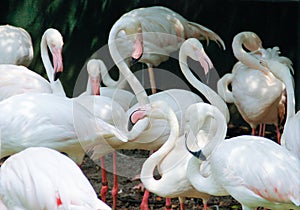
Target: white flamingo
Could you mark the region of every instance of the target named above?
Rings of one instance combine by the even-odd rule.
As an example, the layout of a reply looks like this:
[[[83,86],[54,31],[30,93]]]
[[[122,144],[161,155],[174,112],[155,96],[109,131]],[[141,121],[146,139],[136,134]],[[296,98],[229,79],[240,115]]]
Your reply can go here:
[[[118,83],[112,79],[108,74],[107,68],[102,60],[98,59],[92,59],[88,61],[87,65],[87,69],[89,77],[86,90],[82,95],[99,95],[109,97],[122,106],[122,108],[126,111],[133,105],[137,102],[134,94],[126,90],[120,89],[117,84],[112,84],[114,86],[100,87],[100,85],[101,77],[104,84],[109,85],[112,83]],[[105,80],[104,79],[102,75],[106,75]]]
[[[57,79],[63,70],[62,55],[62,50],[63,42],[61,34],[55,29],[49,28],[51,29],[47,29],[43,35],[41,42],[41,55],[43,63],[47,73],[48,78],[50,83],[44,78],[38,74],[34,72],[23,66],[14,65],[10,64],[4,64],[0,65],[0,101],[13,95],[30,92],[37,93],[51,93],[63,96],[66,96],[61,82]],[[53,66],[52,66],[48,53],[47,47],[49,47],[53,60]]]
[[[190,157],[185,148],[183,142],[184,136],[182,135],[175,140],[169,137],[169,138],[163,146],[146,160],[143,166],[141,174],[141,179],[145,186],[149,191],[164,197],[180,197],[180,201],[181,209],[184,209],[184,205],[183,201],[185,196],[190,197],[199,197],[203,198],[205,209],[208,195],[202,193],[198,193],[192,188],[188,181],[184,172],[187,165],[188,160]],[[202,94],[207,97],[208,101],[221,109],[228,122],[229,120],[229,111],[225,103],[218,94],[198,80],[191,72],[187,65],[187,56],[188,56],[200,62],[206,72],[213,67],[211,61],[204,51],[200,42],[197,39],[191,38],[185,41],[180,48],[179,55],[180,66],[183,73],[189,82]],[[157,180],[153,179],[153,171],[157,166],[163,179]],[[194,116],[193,113],[189,114],[185,113],[186,118],[190,117],[190,122]],[[176,160],[176,157],[181,157],[180,160]],[[136,115],[135,120],[140,119]],[[190,107],[188,107],[186,112],[191,113],[188,111]],[[186,123],[183,124],[187,127]],[[141,119],[144,116],[140,116]]]
[[[135,9],[121,16],[112,27],[109,34],[109,40],[119,39],[118,44],[118,49],[123,59],[132,58],[132,62],[136,62],[139,61],[147,64],[149,69],[150,83],[154,94],[155,91],[155,83],[154,79],[153,66],[157,66],[162,62],[168,60],[169,54],[179,49],[183,41],[188,38],[193,37],[200,39],[204,39],[208,41],[210,39],[221,44],[225,50],[225,46],[221,38],[215,33],[209,29],[199,24],[187,20],[177,13],[165,7],[159,6],[153,6],[151,7]],[[133,40],[133,44],[129,43]]]
[[[218,92],[226,102],[235,104],[244,120],[251,126],[253,135],[258,124],[272,124],[276,125],[278,143],[280,139],[280,133],[278,125],[283,119],[285,114],[285,92],[283,83],[271,74],[268,74],[266,68],[259,63],[259,58],[263,58],[273,60],[277,60],[291,67],[291,61],[285,57],[279,56],[279,51],[277,47],[270,49],[263,49],[262,47],[260,38],[253,32],[241,32],[234,37],[232,46],[235,57],[240,60],[234,66],[231,74],[225,74],[218,82]],[[260,54],[247,53],[242,47],[243,43],[246,48]],[[232,87],[232,91],[229,90],[229,83]]]
[[[20,65],[28,67],[32,61],[33,57],[33,47],[31,37],[29,33],[24,29],[23,28],[10,25],[1,25],[0,28],[0,64],[9,64]]]
[[[281,144],[294,154],[300,159],[300,135],[299,131],[300,125],[300,114],[299,110],[296,114],[295,107],[295,101],[294,84],[294,80],[290,72],[290,69],[285,65],[277,61],[269,60],[265,59],[261,59],[261,64],[268,68],[275,76],[285,84],[287,96],[287,110],[286,119],[281,139]]]
[[[1,158],[11,155],[26,148],[39,146],[52,148],[65,153],[77,163],[81,164],[85,153],[83,148],[90,144],[101,144],[101,148],[104,153],[112,151],[112,148],[107,144],[106,140],[127,141],[127,139],[119,130],[93,115],[86,109],[78,103],[71,99],[50,94],[28,94],[16,95],[0,102],[1,111],[0,116],[0,124],[2,139]]]
[[[209,142],[197,152],[193,152],[189,150],[195,157],[191,158],[189,161],[187,173],[192,185],[199,191],[213,195],[220,196],[229,194],[235,199],[241,203],[243,210],[255,209],[257,206],[261,206],[272,209],[300,209],[300,188],[295,186],[300,186],[300,182],[299,178],[300,172],[300,160],[285,148],[269,139],[256,136],[239,136],[224,140],[226,135],[227,127],[225,119],[223,115],[216,107],[203,103],[198,106],[197,112],[201,112],[198,116],[198,125],[201,132],[201,125],[205,125],[207,118],[211,119],[211,125],[217,125],[217,129],[213,132]],[[207,176],[203,176],[200,172],[200,166],[205,163],[209,165],[211,173]],[[203,141],[199,137],[196,141]],[[264,153],[268,150],[268,156]]]
[[[108,210],[112,209],[98,198],[92,186],[80,169],[71,159],[56,151],[48,148],[40,147],[31,147],[9,157],[2,165],[0,171],[0,196],[6,206],[10,209],[17,209],[21,210],[32,209],[57,210],[61,209],[68,210]]]

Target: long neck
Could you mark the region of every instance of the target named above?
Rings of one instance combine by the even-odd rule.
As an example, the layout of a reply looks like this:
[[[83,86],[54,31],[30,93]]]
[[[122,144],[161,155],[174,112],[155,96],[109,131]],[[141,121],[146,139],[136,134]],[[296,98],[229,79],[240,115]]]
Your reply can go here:
[[[151,190],[152,192],[152,189],[161,189],[164,185],[164,177],[162,174],[162,178],[158,180],[154,179],[153,174],[155,169],[159,164],[172,149],[174,146],[179,134],[179,127],[177,119],[175,114],[170,112],[169,110],[169,115],[168,119],[171,129],[170,134],[168,140],[164,143],[162,147],[150,156],[144,163],[141,171],[141,175],[140,176],[143,183],[146,188]]]
[[[45,36],[43,36],[41,42],[40,48],[41,52],[41,56],[43,64],[46,70],[47,76],[49,80],[53,93],[58,95],[65,96],[65,92],[61,83],[59,79],[55,81],[54,80],[54,70],[49,57],[47,46],[47,42]]]
[[[184,50],[180,50],[179,55],[179,62],[181,70],[184,75],[189,82],[194,87],[201,93],[205,96],[210,103],[218,108],[224,115],[228,124],[230,116],[226,103],[223,100],[216,92],[196,78],[188,67],[187,62],[187,56]]]
[[[123,89],[126,85],[126,83],[124,81],[125,78],[124,78],[123,74],[120,73],[118,79],[119,80],[116,80],[112,79],[112,78],[108,72],[107,67],[103,64],[101,64],[101,68],[100,69],[101,73],[102,81],[106,87],[119,88]]]
[[[279,78],[278,76],[277,78],[282,81],[285,85],[287,96],[287,108],[286,123],[291,117],[295,116],[295,97],[293,80],[292,76],[289,70],[290,69],[282,69],[282,73]]]
[[[252,55],[246,52],[242,47],[243,43],[247,37],[246,37],[243,35],[238,35],[240,36],[236,36],[233,40],[232,47],[234,55],[237,59],[245,65],[251,68],[264,71],[265,72],[267,72],[266,68],[260,64],[259,59],[257,59]]]
[[[124,60],[121,56],[117,48],[116,42],[117,42],[116,38],[118,33],[121,30],[111,30],[108,41],[110,54],[111,54],[112,58],[119,69],[120,71],[128,82],[136,96],[137,99],[140,104],[140,105],[144,105],[149,104],[149,99],[144,88],[139,81],[131,71],[128,66]]]
[[[214,195],[226,195],[228,194],[222,187],[215,183],[213,176],[203,177],[200,172],[200,168],[201,164],[210,164],[210,160],[209,157],[214,149],[216,147],[223,141],[226,135],[227,127],[224,117],[218,110],[212,111],[208,111],[210,110],[205,111],[203,105],[202,107],[200,103],[201,112],[199,114],[203,115],[203,112],[208,114],[206,117],[208,117],[214,118],[212,123],[218,123],[217,129],[215,133],[207,144],[203,149],[201,149],[203,155],[209,159],[205,163],[202,161],[194,157],[192,157],[189,161],[187,169],[187,176],[194,187],[199,191]],[[198,116],[202,118],[204,118],[205,116]]]
[[[209,175],[208,177],[204,177],[200,172],[200,165],[205,163],[200,160],[192,156],[188,163],[187,170],[187,177],[194,188],[200,192],[203,192],[212,195],[219,196],[223,196],[228,195],[228,194],[224,188],[216,183],[213,177],[214,176]]]

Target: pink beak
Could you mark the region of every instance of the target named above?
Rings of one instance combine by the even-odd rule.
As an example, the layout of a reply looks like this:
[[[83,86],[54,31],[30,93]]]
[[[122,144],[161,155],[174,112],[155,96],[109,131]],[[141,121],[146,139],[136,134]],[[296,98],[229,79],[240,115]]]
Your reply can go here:
[[[62,54],[62,48],[56,48],[56,47],[51,49],[53,60],[54,76],[54,81],[56,81],[59,77],[63,71],[63,67]]]
[[[210,59],[207,55],[203,49],[199,50],[194,51],[199,59],[199,61],[201,65],[204,70],[205,75],[207,75],[209,71],[209,70],[213,68],[213,65]]]
[[[90,80],[92,88],[92,95],[100,95],[100,79],[98,78],[94,78],[90,77]]]
[[[142,57],[144,49],[143,46],[143,38],[142,33],[138,33],[136,39],[134,41],[134,49],[131,56],[132,58],[131,64],[134,64]]]
[[[141,110],[140,109],[136,110],[131,114],[130,119],[133,124],[135,124],[141,119],[145,116],[145,110]]]

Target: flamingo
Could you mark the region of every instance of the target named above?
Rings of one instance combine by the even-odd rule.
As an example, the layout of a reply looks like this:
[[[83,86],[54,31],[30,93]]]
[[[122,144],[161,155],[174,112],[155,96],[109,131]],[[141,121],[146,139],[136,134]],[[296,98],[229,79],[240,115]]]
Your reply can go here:
[[[0,114],[0,126],[2,138],[1,158],[9,156],[26,148],[39,146],[51,148],[65,153],[78,164],[81,164],[85,154],[84,148],[88,145],[101,144],[102,151],[104,155],[113,149],[108,145],[106,141],[127,141],[126,136],[119,130],[93,115],[86,109],[74,100],[64,97],[57,96],[52,94],[44,94],[28,93],[13,96],[0,102],[1,113]]]
[[[31,37],[29,33],[24,29],[23,28],[10,25],[1,25],[0,28],[0,64],[9,64],[20,65],[28,67],[32,61],[33,57],[33,47]]]
[[[170,124],[171,129],[169,137],[165,144],[162,146],[145,161],[142,167],[140,178],[145,187],[151,192],[163,197],[172,198],[179,197],[180,203],[180,209],[184,209],[184,201],[185,197],[203,198],[204,209],[207,209],[207,202],[210,196],[209,194],[203,193],[196,190],[189,181],[186,173],[188,161],[192,156],[185,148],[184,141],[185,135],[179,136],[179,127],[177,119],[174,115],[174,113],[170,107],[164,102],[160,101],[156,101],[149,105],[142,107],[131,116],[136,120],[142,119],[146,116],[150,114],[152,118],[156,117],[164,119],[167,118]],[[193,104],[188,108],[187,112],[191,114],[186,115],[186,119],[192,121],[194,117],[194,113],[188,112],[189,108],[197,104]],[[157,166],[161,179],[154,179],[153,173]]]
[[[50,83],[44,78],[38,74],[34,72],[23,66],[8,64],[0,64],[0,101],[11,96],[18,94],[31,92],[36,93],[51,93],[56,94],[62,96],[66,96],[62,85],[58,78],[63,70],[62,57],[61,53],[63,44],[62,35],[55,29],[51,28],[46,30],[42,37],[41,44],[41,54],[42,60],[46,70],[48,78]],[[53,66],[52,66],[48,53],[47,45],[52,53],[53,61]]]
[[[0,172],[0,195],[2,198],[5,205],[10,209],[37,209],[52,210],[65,209],[71,210],[75,209],[96,210],[110,210],[111,208],[106,204],[97,198],[97,196],[92,186],[75,162],[66,156],[52,149],[43,147],[31,147],[11,156],[2,164]]]
[[[192,152],[189,148],[188,150],[195,156],[189,160],[187,172],[189,180],[195,188],[201,192],[213,195],[220,196],[229,194],[235,199],[241,203],[243,210],[255,209],[257,206],[261,206],[272,209],[300,209],[300,188],[294,186],[300,186],[299,174],[300,176],[300,160],[285,148],[269,139],[263,137],[246,135],[231,138],[224,140],[227,129],[226,121],[223,114],[215,107],[204,103],[198,105],[197,111],[201,113],[197,115],[199,132],[201,132],[201,125],[205,126],[207,118],[212,120],[211,125],[216,125],[217,129],[212,133],[209,142],[197,152]],[[203,163],[209,164],[210,172],[209,176],[203,176],[199,169]],[[201,138],[195,140],[202,142]],[[268,155],[265,155],[265,151],[268,151]]]
[[[184,116],[185,111],[189,105],[203,101],[199,96],[189,91],[184,90],[180,89],[172,89],[163,91],[152,95],[148,97],[143,87],[135,76],[130,70],[127,64],[122,57],[118,51],[117,44],[119,40],[115,40],[112,36],[110,36],[108,41],[110,53],[114,62],[116,64],[120,71],[131,87],[136,96],[137,100],[139,104],[137,104],[130,108],[127,112],[129,117],[137,108],[137,107],[149,104],[154,101],[162,100],[167,102],[171,107],[175,113],[178,119],[180,126],[180,132],[182,136],[183,130],[182,128]],[[133,149],[156,150],[162,145],[164,144],[168,137],[170,129],[167,127],[169,126],[166,120],[160,119],[143,119],[143,122],[138,121],[140,127],[146,124],[150,125],[141,134],[137,136],[133,139],[128,137],[129,141],[117,147],[113,147],[116,149]],[[145,196],[141,204],[141,209],[148,209],[147,200],[147,190]],[[93,151],[97,151],[97,149],[93,149]],[[152,122],[149,124],[150,120]]]
[[[123,58],[125,58],[129,64],[128,58],[132,57],[131,64],[139,61],[147,64],[149,73],[150,83],[152,88],[152,92],[155,93],[156,89],[154,78],[153,66],[157,66],[162,62],[168,60],[169,54],[179,49],[183,41],[188,38],[193,37],[200,39],[204,39],[208,41],[210,39],[221,45],[225,49],[224,42],[216,33],[201,25],[187,20],[177,13],[165,7],[159,6],[153,6],[151,7],[135,9],[121,16],[112,27],[109,34],[109,40],[119,39],[117,47]],[[130,40],[133,40],[133,44],[129,44]]]
[[[188,159],[191,157],[186,150],[183,143],[184,135],[182,135],[175,140],[169,138],[163,146],[146,160],[142,168],[141,175],[141,179],[146,188],[150,191],[164,197],[175,197],[179,196],[180,200],[181,209],[184,209],[184,205],[183,201],[184,196],[193,197],[202,197],[205,208],[206,210],[206,204],[209,196],[202,193],[198,193],[192,188],[187,179],[185,173],[182,173],[187,166]],[[210,64],[210,68],[213,67],[210,60],[204,51],[202,45],[197,39],[189,38],[181,46],[179,53],[180,66],[183,73],[189,82],[205,96],[207,97],[208,101],[217,106],[221,109],[228,122],[229,120],[229,111],[225,103],[220,96],[207,86],[202,83],[195,77],[187,66],[187,56],[189,56],[201,63],[207,72],[209,67],[207,64]],[[160,173],[163,178],[159,180],[154,180],[153,175],[154,167],[158,167]],[[190,122],[195,115],[185,113],[186,118],[190,117]],[[133,117],[135,121],[140,118],[137,116]],[[175,157],[181,157],[179,161]],[[190,107],[188,107],[186,112],[191,113],[188,111]],[[165,146],[165,144],[170,146]]]
[[[286,88],[287,98],[287,110],[286,119],[281,139],[281,144],[294,154],[300,159],[300,137],[299,133],[300,121],[300,114],[299,110],[296,114],[295,107],[295,100],[294,85],[294,81],[292,76],[290,70],[287,65],[285,65],[278,61],[271,60],[265,59],[261,59],[261,64],[270,70],[279,80],[283,82]]]
[[[88,61],[87,65],[87,69],[89,77],[86,90],[82,95],[99,95],[109,97],[122,106],[122,108],[126,111],[133,105],[137,102],[134,94],[126,90],[120,89],[118,87],[117,83],[108,76],[105,74],[108,74],[107,68],[102,60],[98,59],[92,59]],[[102,87],[100,87],[100,80],[103,74],[106,75],[105,80],[103,78],[102,80],[107,82],[103,83],[109,84],[109,86],[112,82],[114,86]]]
[[[276,126],[278,143],[280,139],[280,131],[278,125],[283,119],[285,114],[285,88],[283,83],[271,74],[267,74],[268,70],[259,63],[259,58],[264,58],[273,60],[277,60],[291,67],[291,61],[285,57],[279,55],[279,49],[276,47],[272,49],[263,49],[261,45],[261,40],[254,32],[241,32],[234,37],[232,46],[235,57],[240,60],[234,66],[231,74],[225,74],[218,82],[218,92],[226,102],[235,104],[244,120],[251,126],[253,135],[255,135],[255,130],[258,124],[273,124]],[[242,48],[242,43],[250,50],[260,53],[260,55],[255,55],[248,53]],[[228,86],[230,83],[232,87],[232,91],[229,90]]]

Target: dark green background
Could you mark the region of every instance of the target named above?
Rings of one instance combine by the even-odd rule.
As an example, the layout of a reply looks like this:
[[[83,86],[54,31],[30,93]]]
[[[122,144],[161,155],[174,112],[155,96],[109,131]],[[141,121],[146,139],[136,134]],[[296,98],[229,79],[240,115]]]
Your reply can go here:
[[[123,14],[135,8],[156,5],[166,6],[182,15],[188,20],[196,22],[205,26],[216,32],[224,41],[227,48],[225,52],[219,49],[216,44],[211,44],[205,49],[212,60],[220,76],[230,71],[236,60],[233,56],[231,48],[232,38],[239,32],[248,30],[257,33],[263,41],[263,46],[268,47],[279,46],[283,56],[287,56],[293,61],[295,72],[296,94],[298,109],[300,104],[299,98],[300,90],[299,78],[300,74],[299,53],[300,49],[299,38],[300,27],[299,8],[299,1],[255,1],[213,0],[168,0],[163,1],[155,0],[135,0],[131,1],[117,0],[81,0],[77,1],[59,0],[45,0],[41,1],[25,0],[6,0],[1,2],[0,20],[0,24],[9,24],[25,28],[31,34],[34,45],[34,60],[29,68],[45,75],[41,62],[39,47],[41,37],[44,31],[49,27],[53,27],[59,30],[63,34],[65,44],[63,49],[64,71],[61,80],[64,86],[68,96],[72,96],[74,86],[77,76],[87,59],[96,51],[107,43],[108,36],[110,29],[115,21]]]

